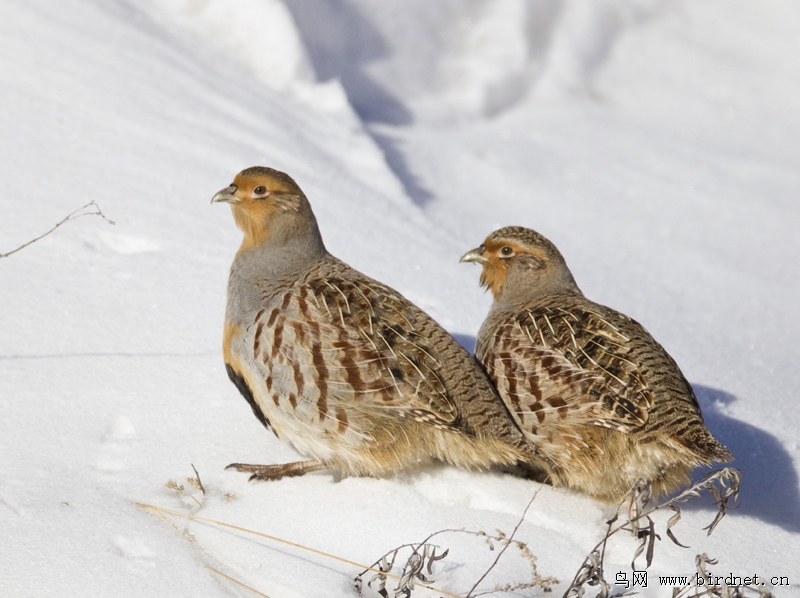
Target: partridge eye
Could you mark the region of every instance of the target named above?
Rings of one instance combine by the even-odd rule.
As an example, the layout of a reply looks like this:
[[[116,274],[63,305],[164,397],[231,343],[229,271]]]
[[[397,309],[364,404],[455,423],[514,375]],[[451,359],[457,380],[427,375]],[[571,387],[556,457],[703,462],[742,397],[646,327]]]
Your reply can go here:
[[[512,248],[508,246],[504,246],[501,250],[501,254],[504,256],[509,256],[513,254],[513,252]]]
[[[259,195],[264,195],[267,191],[265,186],[257,186],[254,190],[254,194]]]

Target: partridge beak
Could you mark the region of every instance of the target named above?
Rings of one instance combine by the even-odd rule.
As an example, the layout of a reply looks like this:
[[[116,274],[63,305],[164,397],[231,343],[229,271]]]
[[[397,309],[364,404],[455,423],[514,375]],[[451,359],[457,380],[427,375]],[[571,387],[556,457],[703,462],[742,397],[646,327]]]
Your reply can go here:
[[[240,201],[234,194],[238,188],[234,185],[232,185],[216,193],[213,197],[210,203],[224,202],[232,204],[239,203]]]
[[[459,263],[468,262],[473,262],[483,264],[489,261],[487,258],[482,255],[483,248],[479,247],[470,251],[466,253],[460,258]]]

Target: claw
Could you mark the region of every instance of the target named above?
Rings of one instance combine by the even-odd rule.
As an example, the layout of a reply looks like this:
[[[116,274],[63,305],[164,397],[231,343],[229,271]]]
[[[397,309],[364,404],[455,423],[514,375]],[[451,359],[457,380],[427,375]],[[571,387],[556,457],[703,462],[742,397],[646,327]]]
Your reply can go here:
[[[325,464],[315,460],[311,460],[284,464],[276,464],[268,465],[233,463],[229,465],[224,469],[234,469],[240,472],[252,474],[248,481],[260,480],[261,481],[274,481],[279,480],[284,477],[297,477],[312,472],[328,468]]]

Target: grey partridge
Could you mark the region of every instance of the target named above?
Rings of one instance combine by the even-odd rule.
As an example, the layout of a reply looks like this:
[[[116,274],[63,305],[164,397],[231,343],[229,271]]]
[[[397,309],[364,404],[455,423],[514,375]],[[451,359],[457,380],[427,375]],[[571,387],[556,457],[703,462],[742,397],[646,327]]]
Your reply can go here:
[[[490,234],[481,246],[465,254],[460,261],[482,264],[481,284],[491,290],[495,300],[477,336],[476,353],[521,429],[554,464],[549,472],[552,482],[608,500],[620,499],[641,476],[650,480],[657,493],[663,493],[689,481],[688,473],[697,466],[729,461],[733,456],[706,429],[695,393],[673,359],[638,322],[616,311],[588,300],[580,291],[561,253],[549,240],[535,231],[520,227],[505,227]]]
[[[262,424],[310,459],[294,463],[273,465],[233,464],[229,467],[252,474],[251,479],[273,480],[328,468],[346,475],[383,475],[436,460],[471,469],[525,462],[536,468],[541,461],[536,448],[520,431],[477,361],[444,330],[433,319],[394,290],[362,274],[327,252],[307,197],[289,175],[266,167],[251,167],[238,174],[231,185],[216,194],[212,201],[230,203],[235,222],[245,235],[230,271],[224,331],[223,351],[227,372]]]

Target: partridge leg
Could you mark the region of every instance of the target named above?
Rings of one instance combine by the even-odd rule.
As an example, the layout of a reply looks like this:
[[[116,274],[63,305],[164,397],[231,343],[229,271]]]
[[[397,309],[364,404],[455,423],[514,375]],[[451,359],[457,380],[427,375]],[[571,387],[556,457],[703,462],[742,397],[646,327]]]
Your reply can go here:
[[[234,469],[238,471],[252,474],[248,480],[274,481],[286,477],[296,477],[327,468],[322,462],[314,460],[309,460],[284,464],[278,464],[266,465],[234,463],[227,466],[226,469]]]

